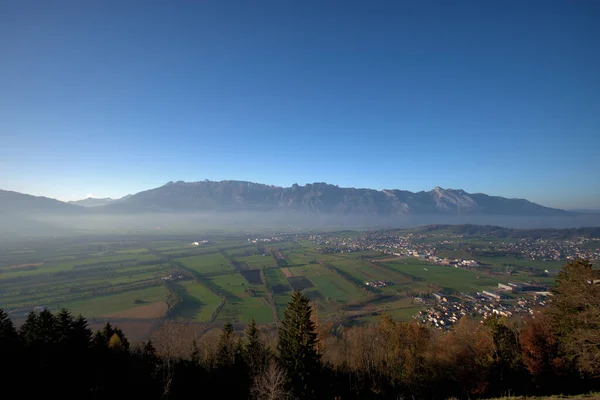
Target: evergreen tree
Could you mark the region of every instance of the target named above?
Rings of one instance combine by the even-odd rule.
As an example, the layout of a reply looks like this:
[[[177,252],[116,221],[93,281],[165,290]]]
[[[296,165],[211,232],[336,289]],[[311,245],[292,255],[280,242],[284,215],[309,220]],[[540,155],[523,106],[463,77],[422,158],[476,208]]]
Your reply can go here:
[[[226,398],[247,398],[249,389],[249,384],[247,378],[246,369],[242,355],[242,350],[240,341],[233,330],[232,323],[226,323],[223,328],[218,344],[215,375],[214,383],[216,390]],[[236,385],[231,385],[231,382],[236,382]]]
[[[74,321],[72,315],[65,309],[61,309],[57,315],[56,320],[58,340],[63,346],[71,343],[74,328]]]
[[[239,357],[240,350],[239,341],[235,334],[231,323],[226,323],[223,327],[218,346],[216,363],[218,367],[224,367],[231,366],[236,363],[236,358]]]
[[[71,340],[73,347],[84,350],[83,349],[87,350],[89,348],[92,338],[92,331],[89,329],[87,321],[83,316],[80,315],[73,321],[71,335]]]
[[[485,325],[491,329],[492,336],[494,343],[494,349],[492,369],[490,376],[492,390],[495,390],[497,395],[502,394],[501,391],[513,393],[523,392],[523,385],[522,378],[525,374],[523,361],[521,355],[521,349],[517,332],[509,327],[504,318],[491,317],[485,321]]]
[[[38,335],[38,314],[32,311],[27,316],[25,322],[21,326],[19,330],[19,334],[23,342],[27,346],[29,346],[35,342]]]
[[[47,345],[52,344],[56,344],[58,341],[58,322],[55,316],[49,311],[49,310],[45,309],[40,312],[38,319],[38,340]]]
[[[256,326],[254,319],[252,318],[245,331],[244,358],[251,374],[261,373],[267,367],[270,357],[269,351],[259,336],[259,332]]]
[[[18,371],[19,371],[22,362],[20,341],[16,330],[12,322],[7,313],[0,309],[0,378],[13,385],[18,385],[17,380],[22,378]]]
[[[282,365],[286,371],[288,380],[296,396],[302,399],[315,398],[317,379],[320,369],[320,356],[317,351],[317,335],[314,323],[311,319],[312,310],[308,298],[299,291],[295,291],[284,313],[284,317],[279,332],[279,340],[278,347]]]
[[[18,341],[18,337],[17,332],[12,322],[7,313],[2,309],[0,309],[0,351],[7,351],[11,349],[16,345]]]

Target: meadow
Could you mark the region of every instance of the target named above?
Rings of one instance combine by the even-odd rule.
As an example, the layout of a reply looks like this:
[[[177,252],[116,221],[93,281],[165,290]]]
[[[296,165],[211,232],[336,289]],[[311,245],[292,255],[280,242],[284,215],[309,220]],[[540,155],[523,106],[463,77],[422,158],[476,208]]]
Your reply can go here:
[[[183,320],[218,325],[228,322],[246,323],[253,317],[259,324],[273,324],[280,320],[294,289],[307,293],[321,319],[332,319],[353,324],[367,322],[384,312],[397,319],[408,320],[425,305],[414,302],[413,296],[425,296],[436,291],[448,293],[467,293],[496,288],[498,282],[506,282],[505,278],[483,272],[431,264],[412,258],[394,258],[376,251],[321,253],[315,244],[305,240],[295,240],[293,235],[273,242],[249,242],[247,235],[222,234],[210,237],[208,242],[195,245],[198,239],[193,236],[161,237],[144,235],[94,238],[65,238],[0,249],[0,306],[15,316],[22,316],[39,306],[54,310],[66,307],[87,317],[124,320],[157,319]],[[495,263],[519,262],[524,267],[539,268],[539,263],[521,260],[495,259]],[[530,276],[511,276],[512,281],[527,281]],[[386,282],[379,288],[370,287],[367,282]],[[551,283],[552,278],[540,277],[540,281]]]

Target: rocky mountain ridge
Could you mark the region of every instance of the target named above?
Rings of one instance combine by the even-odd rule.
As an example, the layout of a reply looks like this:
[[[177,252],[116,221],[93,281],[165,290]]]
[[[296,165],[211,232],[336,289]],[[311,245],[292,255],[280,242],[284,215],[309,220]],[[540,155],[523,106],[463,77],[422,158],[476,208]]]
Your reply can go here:
[[[459,189],[445,189],[437,187],[430,191],[413,192],[395,189],[380,190],[360,188],[345,188],[321,182],[303,185],[294,184],[290,188],[243,181],[205,181],[194,182],[170,182],[160,187],[140,192],[116,203],[97,208],[107,211],[145,211],[283,211],[322,214],[377,216],[415,214],[475,214],[537,216],[554,216],[569,215],[566,211],[542,206],[523,199],[511,199],[479,193],[471,194]]]

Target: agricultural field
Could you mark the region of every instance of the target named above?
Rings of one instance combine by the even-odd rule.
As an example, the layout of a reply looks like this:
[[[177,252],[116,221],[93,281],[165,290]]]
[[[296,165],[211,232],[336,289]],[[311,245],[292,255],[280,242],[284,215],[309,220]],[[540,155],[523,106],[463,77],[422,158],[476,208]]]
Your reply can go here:
[[[495,290],[499,281],[493,277],[472,271],[446,266],[434,265],[406,260],[407,261],[391,262],[385,263],[384,265],[410,279],[412,279],[408,285],[411,286],[423,287],[425,285],[434,285],[438,286],[449,293],[460,292],[469,293],[484,290]]]
[[[205,286],[198,282],[194,281],[187,281],[175,284],[175,291],[180,295],[180,303],[175,308],[173,315],[175,319],[181,318],[185,320],[201,322],[210,322],[215,312],[221,303],[222,299]]]
[[[212,254],[208,254],[199,256],[186,257],[182,258],[177,258],[176,261],[180,262],[189,268],[201,274],[220,274],[234,271],[225,258],[220,253],[216,253]]]
[[[55,311],[64,307],[88,317],[127,321],[150,320],[181,320],[219,326],[226,322],[246,323],[253,317],[259,324],[277,324],[294,290],[303,291],[311,300],[320,318],[350,324],[367,322],[384,312],[396,319],[407,320],[434,302],[432,292],[457,295],[496,289],[498,283],[514,282],[551,284],[555,277],[550,274],[563,264],[558,261],[543,262],[513,257],[477,257],[480,262],[488,266],[487,270],[457,268],[409,256],[397,256],[368,247],[361,249],[326,251],[303,235],[293,235],[257,240],[247,233],[236,235],[230,232],[199,237],[192,235],[165,236],[149,235],[108,237],[60,238],[10,247],[0,247],[0,307],[19,318],[40,307]],[[442,244],[439,254],[460,254],[471,259],[472,255],[457,244]],[[358,240],[365,234],[345,232],[339,241]],[[490,243],[477,238],[464,241],[465,246],[486,246]],[[433,238],[423,238],[424,245],[435,246]],[[414,296],[425,298],[423,302],[414,301]],[[509,278],[505,273],[512,268],[514,272]]]
[[[244,261],[247,263],[249,268],[252,269],[269,268],[277,266],[274,259],[270,254],[260,255],[255,255],[244,257]]]
[[[130,318],[144,318],[148,313],[147,306],[152,305],[164,310],[161,316],[166,313],[165,302],[167,291],[163,286],[155,286],[149,288],[127,291],[121,293],[95,297],[58,304],[59,307],[63,307],[75,314],[81,314],[91,318],[96,317],[104,317],[126,311],[132,311],[144,307],[143,313],[128,313]]]

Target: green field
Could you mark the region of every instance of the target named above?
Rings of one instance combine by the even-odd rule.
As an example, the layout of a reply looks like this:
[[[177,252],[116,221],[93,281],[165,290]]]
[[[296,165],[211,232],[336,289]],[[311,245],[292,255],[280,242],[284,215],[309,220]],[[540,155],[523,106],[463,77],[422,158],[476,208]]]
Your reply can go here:
[[[284,275],[279,268],[274,268],[272,269],[267,269],[265,273],[267,279],[269,284],[272,287],[276,286],[287,287],[286,290],[290,291],[292,290],[289,286],[288,282]]]
[[[61,238],[0,249],[0,307],[20,316],[41,305],[54,311],[63,306],[90,317],[101,317],[126,311],[127,318],[135,318],[136,307],[179,299],[165,318],[222,324],[226,322],[248,322],[252,317],[260,324],[274,324],[274,311],[280,319],[294,290],[301,290],[309,297],[321,318],[351,323],[369,320],[384,312],[397,319],[409,319],[425,305],[413,303],[412,296],[425,294],[440,290],[447,293],[472,292],[496,288],[498,282],[535,282],[551,284],[556,276],[552,272],[562,265],[563,261],[547,262],[509,257],[475,257],[444,235],[424,238],[423,243],[433,243],[442,239],[447,240],[440,248],[440,254],[454,252],[490,265],[472,270],[430,264],[423,260],[408,258],[393,259],[379,251],[348,251],[333,253],[306,239],[296,240],[291,236],[280,241],[251,243],[252,235],[229,231],[208,237],[209,243],[193,246],[192,242],[203,240],[194,235],[172,237],[165,235],[89,239],[83,238]],[[465,238],[462,245],[484,247],[501,241],[497,239],[486,241],[480,238]],[[345,238],[360,237],[364,233],[344,232]],[[376,288],[365,284],[384,281],[386,285]],[[514,273],[511,277],[505,274],[507,267]],[[551,271],[550,276],[543,276],[543,269]]]
[[[481,262],[495,267],[502,268],[509,266],[520,268],[531,268],[539,270],[559,270],[564,265],[564,261],[547,261],[535,260],[512,257],[490,257],[480,256],[476,258]]]
[[[177,318],[183,318],[187,320],[206,322],[210,321],[213,314],[221,302],[221,298],[212,292],[205,286],[195,281],[188,281],[177,285],[182,289],[180,292],[182,299],[182,304],[177,307],[177,312],[174,316]]]
[[[471,292],[489,289],[495,289],[499,280],[482,273],[447,266],[433,265],[429,265],[422,263],[416,263],[411,260],[406,261],[384,263],[390,268],[415,279],[411,284],[433,284],[441,287],[450,293],[455,292]]]
[[[66,302],[59,305],[66,308],[74,314],[81,314],[87,317],[101,317],[113,313],[141,306],[133,302],[138,299],[146,303],[152,303],[166,300],[167,292],[165,286],[156,286],[138,290],[134,290],[116,294],[96,297],[78,301]]]
[[[181,258],[175,259],[183,264],[187,267],[199,273],[204,274],[225,273],[234,271],[225,258],[219,253],[211,254]]]
[[[242,301],[228,302],[221,312],[217,320],[221,322],[239,322],[248,323],[252,317],[257,323],[268,324],[273,322],[273,315],[272,311],[262,298],[256,297],[246,297]]]
[[[247,256],[242,259],[246,262],[250,268],[259,269],[265,267],[272,267],[276,266],[275,262],[273,258],[270,254],[266,254],[265,256],[261,255],[257,255]]]

